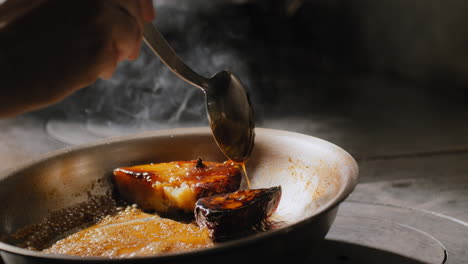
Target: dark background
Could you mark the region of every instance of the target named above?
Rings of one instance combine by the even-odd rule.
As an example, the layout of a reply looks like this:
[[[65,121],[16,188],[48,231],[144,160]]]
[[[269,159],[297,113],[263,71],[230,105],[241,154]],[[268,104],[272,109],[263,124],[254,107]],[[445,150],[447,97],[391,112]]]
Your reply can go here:
[[[380,1],[364,0],[349,1],[337,0],[306,0],[293,16],[283,16],[279,1],[229,1],[177,0],[172,1],[155,1],[158,16],[155,22],[185,62],[203,75],[209,76],[225,68],[232,69],[250,89],[259,123],[265,118],[296,114],[306,114],[326,111],[362,114],[359,109],[364,105],[382,105],[380,111],[385,112],[422,103],[439,106],[467,107],[468,61],[468,32],[466,28],[468,5],[463,1],[384,0]],[[110,81],[99,81],[90,87],[78,92],[65,101],[46,110],[47,114],[52,111],[67,118],[97,119],[118,124],[147,123],[177,125],[186,122],[206,124],[202,93],[175,77],[144,45],[142,55],[136,62],[123,63]]]

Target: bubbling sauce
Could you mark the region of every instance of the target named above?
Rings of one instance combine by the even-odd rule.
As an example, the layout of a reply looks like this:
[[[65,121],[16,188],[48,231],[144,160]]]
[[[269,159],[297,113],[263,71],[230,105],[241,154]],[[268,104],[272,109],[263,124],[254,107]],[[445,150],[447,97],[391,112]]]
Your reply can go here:
[[[240,210],[235,217],[231,212],[225,216],[234,222],[245,217],[250,221],[240,220],[246,223],[251,223],[230,234],[229,230],[233,228],[224,228],[229,235],[217,237],[214,230],[204,225],[197,224],[193,214],[189,213],[178,215],[163,214],[164,218],[153,211],[135,205],[129,206],[126,201],[109,193],[102,197],[91,197],[89,201],[51,214],[41,223],[23,228],[3,241],[22,247],[51,254],[69,255],[86,257],[91,256],[100,256],[112,258],[125,258],[139,256],[154,256],[166,253],[180,252],[203,248],[211,247],[218,243],[278,228],[286,224],[281,221],[270,218],[271,213],[262,214],[264,207],[260,206],[255,207],[250,206],[248,210]],[[228,161],[223,166],[227,163],[241,167],[244,172],[247,190],[238,192],[244,197],[243,191],[255,195],[259,190],[252,190],[245,164]],[[192,162],[191,167],[196,175],[208,169],[210,162],[204,162],[200,160]],[[161,177],[149,173],[144,175],[138,171],[131,171],[145,177]],[[241,176],[239,170],[237,175],[239,183]],[[178,169],[184,164],[175,164]],[[247,204],[249,199],[243,199]],[[254,224],[256,219],[260,223]],[[260,214],[251,214],[255,212]]]
[[[134,206],[129,206],[114,215],[106,217],[93,226],[86,228],[58,241],[49,248],[43,250],[44,253],[61,254],[79,256],[102,256],[112,258],[122,258],[138,256],[152,256],[166,253],[177,252],[209,247],[213,245],[213,243],[209,236],[209,232],[206,228],[202,228],[191,222],[187,223],[182,222],[160,217],[158,215],[145,213]]]

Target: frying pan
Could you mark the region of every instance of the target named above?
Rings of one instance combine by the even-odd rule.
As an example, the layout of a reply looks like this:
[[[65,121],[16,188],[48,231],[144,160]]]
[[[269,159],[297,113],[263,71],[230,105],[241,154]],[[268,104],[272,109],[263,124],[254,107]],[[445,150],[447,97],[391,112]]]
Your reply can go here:
[[[231,241],[217,244],[213,247],[186,252],[165,254],[159,256],[122,259],[111,259],[99,257],[81,257],[47,254],[23,248],[26,242],[44,243],[37,237],[49,238],[78,227],[80,223],[110,212],[113,200],[105,197],[113,197],[113,187],[110,175],[115,167],[179,160],[192,160],[200,157],[205,160],[220,161],[226,160],[213,139],[209,128],[186,128],[151,132],[104,140],[91,144],[64,149],[33,161],[19,168],[15,168],[0,175],[0,239],[0,253],[5,263],[181,263],[226,263],[280,261],[298,259],[315,254],[315,250],[328,231],[334,220],[340,203],[352,192],[358,180],[358,167],[352,156],[336,145],[314,137],[285,131],[257,128],[255,145],[251,158],[246,164],[253,188],[268,187],[281,185],[283,192],[280,204],[273,217],[282,223],[282,227]],[[11,236],[19,233],[23,236]]]

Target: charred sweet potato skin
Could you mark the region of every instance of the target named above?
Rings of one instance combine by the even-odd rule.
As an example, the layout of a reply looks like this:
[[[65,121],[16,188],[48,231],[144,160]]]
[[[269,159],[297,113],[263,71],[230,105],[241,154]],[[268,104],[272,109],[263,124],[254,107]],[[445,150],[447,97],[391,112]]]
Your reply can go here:
[[[260,189],[240,190],[232,193],[216,195],[199,199],[195,206],[195,216],[197,224],[202,227],[207,227],[211,232],[211,237],[216,241],[220,241],[239,236],[248,233],[259,226],[264,224],[266,219],[276,211],[281,198],[281,186],[276,187]]]
[[[114,180],[117,190],[121,197],[128,201],[138,204],[143,210],[154,210],[161,213],[166,213],[170,211],[182,210],[186,212],[193,212],[196,201],[200,198],[212,195],[235,191],[239,189],[241,178],[241,172],[239,166],[233,163],[203,162],[200,160],[194,160],[190,161],[178,161],[118,168],[114,170]]]

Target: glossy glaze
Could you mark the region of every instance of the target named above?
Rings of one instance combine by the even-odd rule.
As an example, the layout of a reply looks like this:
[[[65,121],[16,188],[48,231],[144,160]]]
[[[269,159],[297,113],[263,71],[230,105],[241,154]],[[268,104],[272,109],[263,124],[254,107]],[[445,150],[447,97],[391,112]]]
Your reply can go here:
[[[240,167],[230,162],[224,162],[222,163],[196,160],[189,161],[178,161],[163,163],[141,165],[130,167],[123,167],[114,170],[114,179],[120,195],[131,202],[137,203],[142,209],[149,210],[155,210],[161,213],[165,213],[171,210],[181,210],[192,213],[197,199],[211,195],[216,194],[235,191],[240,187],[241,177]]]
[[[227,194],[214,195],[209,197],[202,198],[197,201],[195,208],[195,215],[198,225],[210,229],[212,238],[218,241],[228,240],[234,237],[239,237],[257,231],[263,231],[269,216],[273,214],[277,208],[281,198],[281,186],[269,188],[242,190]]]

